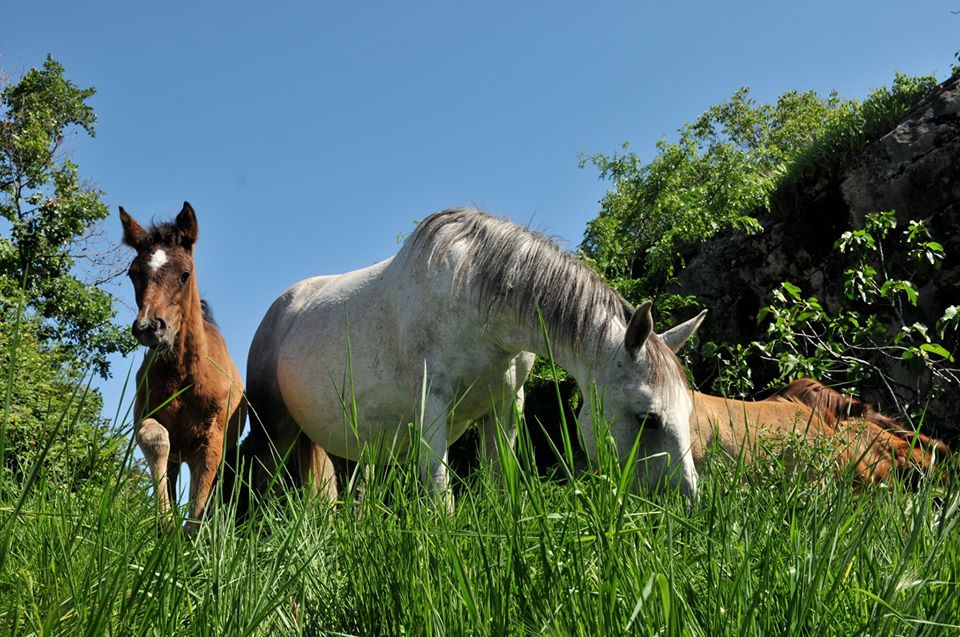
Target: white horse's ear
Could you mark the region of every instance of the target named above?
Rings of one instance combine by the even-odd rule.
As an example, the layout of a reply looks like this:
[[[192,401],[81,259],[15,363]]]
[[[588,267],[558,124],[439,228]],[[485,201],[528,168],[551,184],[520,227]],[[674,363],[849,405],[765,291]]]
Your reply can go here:
[[[707,310],[703,310],[695,317],[668,330],[659,336],[674,352],[678,352],[689,339],[697,330],[707,314]]]
[[[626,350],[631,357],[636,358],[648,337],[653,332],[652,301],[645,301],[636,309],[628,324],[624,339],[624,345]]]

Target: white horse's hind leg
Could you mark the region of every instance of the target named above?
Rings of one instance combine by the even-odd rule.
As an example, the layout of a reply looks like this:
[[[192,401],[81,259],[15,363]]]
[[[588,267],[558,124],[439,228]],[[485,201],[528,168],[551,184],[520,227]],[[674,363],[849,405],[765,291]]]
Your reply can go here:
[[[152,418],[147,418],[141,421],[136,433],[136,440],[151,471],[153,479],[165,530],[169,531],[173,530],[173,518],[171,508],[167,471],[170,449],[169,434],[166,428],[156,420]]]
[[[301,434],[298,443],[300,483],[308,486],[310,497],[321,496],[331,503],[337,502],[338,494],[335,469],[332,462],[326,452],[303,434]]]

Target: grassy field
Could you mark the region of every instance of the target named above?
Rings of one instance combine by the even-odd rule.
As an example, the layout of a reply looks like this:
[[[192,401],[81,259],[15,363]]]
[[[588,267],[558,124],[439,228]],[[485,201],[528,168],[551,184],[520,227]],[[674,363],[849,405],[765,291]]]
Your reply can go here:
[[[604,453],[597,471],[569,480],[561,467],[553,480],[525,470],[530,452],[522,437],[517,452],[505,454],[499,476],[483,467],[458,485],[457,511],[450,517],[424,499],[411,466],[384,468],[359,501],[348,498],[334,506],[289,494],[271,499],[245,526],[234,525],[230,504],[221,504],[194,539],[158,534],[156,507],[144,487],[125,473],[73,493],[52,488],[40,473],[21,486],[4,485],[0,505],[0,635],[503,635],[744,635],[764,634],[817,635],[939,635],[960,633],[960,488],[938,480],[925,480],[913,491],[896,484],[856,491],[845,476],[838,484],[828,463],[813,463],[825,479],[813,482],[787,473],[775,463],[746,470],[714,461],[702,477],[701,501],[692,507],[677,496],[643,496],[632,487],[633,469],[622,470]]]

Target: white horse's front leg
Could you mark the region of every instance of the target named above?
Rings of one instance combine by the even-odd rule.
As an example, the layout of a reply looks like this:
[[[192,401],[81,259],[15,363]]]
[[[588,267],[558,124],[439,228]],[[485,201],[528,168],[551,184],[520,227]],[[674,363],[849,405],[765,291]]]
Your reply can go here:
[[[170,449],[169,434],[166,428],[154,418],[146,418],[140,422],[136,432],[136,440],[150,469],[153,480],[162,518],[162,525],[167,532],[172,531],[174,527],[171,507],[170,492],[167,473]]]
[[[517,436],[517,427],[520,417],[523,413],[525,398],[523,384],[532,370],[536,355],[529,353],[522,353],[515,356],[505,376],[495,413],[488,414],[481,423],[481,430],[483,437],[483,457],[491,460],[494,473],[498,473],[501,468],[501,456],[497,445],[498,437],[498,430],[502,431],[502,441],[506,451],[514,449]]]
[[[447,457],[447,409],[448,401],[432,393],[428,393],[424,399],[417,425],[420,438],[420,463],[421,481],[427,488],[429,493],[440,500],[448,513],[452,513],[454,508],[453,496],[449,484]]]
[[[584,425],[579,422],[577,423],[582,447],[586,457],[587,467],[595,467],[598,462],[598,447],[596,435],[596,426],[597,419],[592,412],[593,408],[590,394],[585,391],[583,392],[584,400],[580,412],[580,418],[588,418],[589,425]]]

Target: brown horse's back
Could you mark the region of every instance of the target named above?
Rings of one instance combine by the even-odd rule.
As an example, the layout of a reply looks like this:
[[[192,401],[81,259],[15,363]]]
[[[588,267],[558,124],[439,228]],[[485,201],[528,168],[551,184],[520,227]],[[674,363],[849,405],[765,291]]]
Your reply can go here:
[[[937,459],[941,460],[950,457],[952,453],[946,444],[907,427],[877,411],[870,405],[852,396],[845,395],[812,379],[802,378],[793,381],[774,395],[775,399],[799,402],[818,412],[825,418],[834,421],[835,427],[845,440],[851,454],[871,469],[863,477],[878,483],[893,474],[913,473],[917,470],[929,472]]]
[[[702,462],[706,451],[715,445],[732,458],[742,457],[745,462],[752,462],[760,450],[758,446],[769,443],[777,444],[784,442],[787,437],[794,434],[806,436],[829,436],[833,434],[833,428],[821,417],[802,403],[791,401],[746,401],[713,396],[694,391],[693,401],[694,407],[691,428],[694,459],[698,465]]]
[[[691,430],[695,463],[700,464],[707,449],[716,444],[728,456],[752,462],[763,446],[778,448],[791,436],[797,436],[811,444],[821,445],[827,443],[836,447],[838,466],[853,464],[859,481],[870,483],[880,482],[891,476],[928,471],[937,460],[950,456],[950,450],[944,443],[910,430],[855,398],[846,396],[811,379],[797,379],[767,400],[755,401],[732,400],[695,392]],[[785,457],[789,464],[793,457]]]

